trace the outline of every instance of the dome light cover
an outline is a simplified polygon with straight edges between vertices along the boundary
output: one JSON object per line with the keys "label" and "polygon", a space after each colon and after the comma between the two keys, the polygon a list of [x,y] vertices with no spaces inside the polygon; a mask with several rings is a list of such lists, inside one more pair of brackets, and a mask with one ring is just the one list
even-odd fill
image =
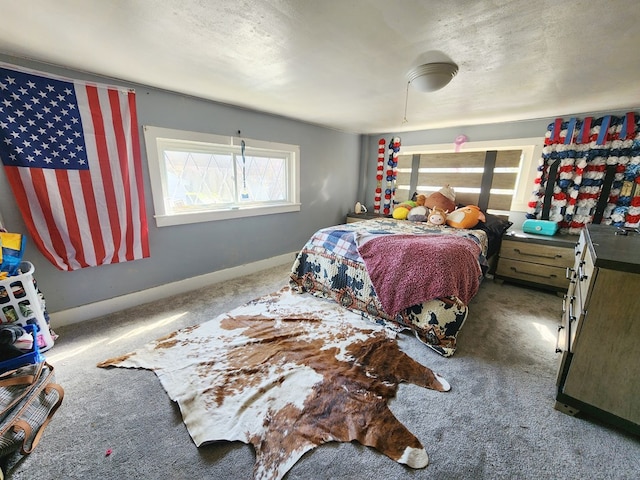
{"label": "dome light cover", "polygon": [[440,89],[447,85],[458,72],[458,67],[455,63],[441,62],[420,65],[410,70],[407,74],[408,80],[412,87],[421,92],[432,92]]}

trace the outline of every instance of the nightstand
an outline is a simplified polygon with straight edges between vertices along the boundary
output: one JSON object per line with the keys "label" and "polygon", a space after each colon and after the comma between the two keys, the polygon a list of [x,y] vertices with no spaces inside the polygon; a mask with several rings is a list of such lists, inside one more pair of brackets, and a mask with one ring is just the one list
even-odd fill
{"label": "nightstand", "polygon": [[553,236],[538,235],[525,233],[520,230],[511,229],[502,238],[495,278],[500,281],[508,281],[530,286],[566,293],[569,283],[567,269],[573,267],[574,261],[574,248],[579,238],[573,235],[557,234]]}
{"label": "nightstand", "polygon": [[391,218],[390,216],[386,216],[382,214],[368,213],[363,213],[357,214],[353,212],[349,212],[346,217],[346,223],[351,223],[366,220],[378,218]]}

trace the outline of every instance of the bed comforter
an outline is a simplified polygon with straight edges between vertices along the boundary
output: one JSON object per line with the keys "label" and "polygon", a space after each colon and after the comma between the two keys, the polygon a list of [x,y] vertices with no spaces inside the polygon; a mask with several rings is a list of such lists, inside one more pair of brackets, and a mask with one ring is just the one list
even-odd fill
{"label": "bed comforter", "polygon": [[348,309],[360,313],[363,317],[398,331],[410,329],[420,341],[443,356],[452,356],[456,349],[456,338],[467,317],[469,302],[477,292],[487,266],[486,257],[488,246],[487,234],[481,230],[466,230],[384,218],[351,223],[318,230],[307,242],[296,257],[290,275],[290,284],[294,290],[333,299]]}

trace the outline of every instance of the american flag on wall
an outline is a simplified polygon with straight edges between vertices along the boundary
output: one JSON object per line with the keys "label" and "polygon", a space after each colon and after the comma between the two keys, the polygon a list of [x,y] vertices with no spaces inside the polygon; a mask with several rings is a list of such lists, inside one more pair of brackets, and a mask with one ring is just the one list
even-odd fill
{"label": "american flag on wall", "polygon": [[148,237],[138,129],[134,91],[57,77],[0,63],[0,157],[30,235],[40,251],[60,270],[71,270],[149,257]]}

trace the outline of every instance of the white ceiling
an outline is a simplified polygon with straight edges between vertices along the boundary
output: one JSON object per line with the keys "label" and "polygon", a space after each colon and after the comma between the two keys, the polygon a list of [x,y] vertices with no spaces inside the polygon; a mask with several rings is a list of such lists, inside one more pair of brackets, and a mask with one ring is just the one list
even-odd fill
{"label": "white ceiling", "polygon": [[[368,133],[397,132],[629,109],[633,110],[640,102],[640,2],[636,0],[539,0],[447,0],[45,0],[0,0],[0,52],[118,79],[119,83],[133,82],[289,117],[349,132]],[[459,73],[445,89],[427,94],[409,90],[405,120],[406,72],[416,64],[448,57],[460,66]]]}

